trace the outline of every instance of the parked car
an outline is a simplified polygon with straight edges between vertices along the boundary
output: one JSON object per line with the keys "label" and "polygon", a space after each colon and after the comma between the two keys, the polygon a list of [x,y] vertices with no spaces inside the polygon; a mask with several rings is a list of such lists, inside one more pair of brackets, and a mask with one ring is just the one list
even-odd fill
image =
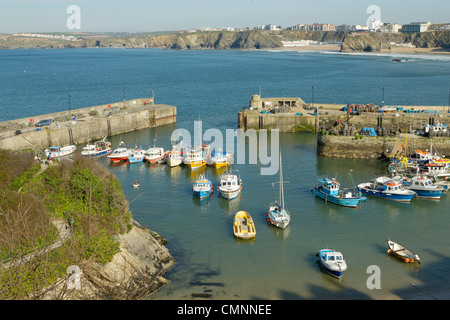
{"label": "parked car", "polygon": [[38,127],[47,126],[45,125],[50,125],[52,121],[51,119],[45,119],[47,120],[42,120],[38,122],[35,126]]}

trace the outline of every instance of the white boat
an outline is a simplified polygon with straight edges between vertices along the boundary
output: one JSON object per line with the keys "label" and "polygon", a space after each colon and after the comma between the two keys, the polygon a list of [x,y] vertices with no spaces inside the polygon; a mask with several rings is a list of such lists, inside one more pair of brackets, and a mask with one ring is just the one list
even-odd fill
{"label": "white boat", "polygon": [[166,153],[166,162],[169,167],[173,167],[181,165],[183,163],[183,159],[182,142],[178,143],[180,144],[173,145],[172,149]]}
{"label": "white boat", "polygon": [[145,154],[144,159],[148,162],[152,164],[158,163],[164,158],[165,154],[164,148],[156,147],[152,147],[154,148],[149,148],[149,149],[145,151]]}
{"label": "white boat", "polygon": [[238,175],[231,172],[226,172],[221,178],[220,180],[218,189],[220,194],[222,197],[230,200],[235,198],[240,194],[242,187],[242,181]]}
{"label": "white boat", "polygon": [[118,148],[114,149],[111,154],[106,157],[113,162],[126,161],[129,154],[129,152],[128,148],[126,148],[124,143],[125,142],[121,141],[118,146]]}
{"label": "white boat", "polygon": [[110,148],[111,143],[103,140],[99,141],[98,141],[93,145],[89,145],[85,146],[81,152],[82,155],[86,157],[90,157],[97,158],[109,155],[112,151],[111,146]]}
{"label": "white boat", "polygon": [[281,153],[280,154],[280,179],[279,183],[280,185],[279,192],[279,196],[280,204],[276,201],[269,205],[268,211],[266,215],[268,222],[277,227],[284,229],[289,225],[291,219],[290,214],[285,208],[284,201],[284,194],[282,166],[282,162]]}
{"label": "white boat", "polygon": [[415,176],[411,178],[399,176],[396,176],[392,178],[399,181],[403,184],[404,188],[416,192],[418,198],[430,199],[439,200],[446,188],[437,185],[433,183],[431,179],[425,176]]}
{"label": "white boat", "polygon": [[342,253],[334,250],[328,249],[322,249],[315,255],[320,258],[319,262],[324,271],[333,276],[339,279],[343,276],[344,272],[347,270],[347,266],[346,262],[343,257]]}
{"label": "white boat", "polygon": [[50,147],[44,151],[47,158],[48,159],[54,159],[54,158],[66,156],[72,154],[77,149],[75,145],[68,145],[70,146],[58,147]]}

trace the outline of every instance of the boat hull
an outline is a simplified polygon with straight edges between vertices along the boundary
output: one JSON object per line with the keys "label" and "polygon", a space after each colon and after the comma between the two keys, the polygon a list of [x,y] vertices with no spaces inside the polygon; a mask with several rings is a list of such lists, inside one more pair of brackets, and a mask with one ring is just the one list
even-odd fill
{"label": "boat hull", "polygon": [[167,159],[166,157],[166,162],[169,167],[173,167],[181,165],[183,163],[182,158],[174,158],[168,157]]}
{"label": "boat hull", "polygon": [[358,190],[364,194],[371,196],[382,198],[395,201],[402,202],[410,202],[415,195],[416,197],[416,192],[402,194],[390,193],[372,189],[369,185],[364,184],[360,184],[359,186],[358,184]]}
{"label": "boat hull", "polygon": [[219,188],[219,192],[222,197],[229,200],[236,198],[240,193],[241,189],[240,187],[238,190],[224,190]]}
{"label": "boat hull", "polygon": [[240,211],[235,214],[233,226],[233,233],[236,238],[238,238],[246,240],[254,239],[256,235],[256,231],[254,223],[252,217],[247,212],[243,211]]}
{"label": "boat hull", "polygon": [[98,151],[94,153],[81,153],[84,157],[91,158],[98,158],[103,157],[109,155],[112,151],[112,149],[106,149],[104,150]]}
{"label": "boat hull", "polygon": [[361,201],[361,197],[344,198],[333,196],[322,191],[318,188],[314,188],[313,191],[313,195],[328,202],[334,203],[334,204],[347,207],[350,207],[357,208]]}
{"label": "boat hull", "polygon": [[320,265],[323,270],[330,275],[339,279],[344,275],[344,271],[342,271],[334,270],[328,267],[325,263],[321,262],[320,261]]}
{"label": "boat hull", "polygon": [[410,189],[415,192],[416,192],[417,196],[420,198],[426,199],[439,200],[441,197],[443,193],[443,190],[422,190]]}
{"label": "boat hull", "polygon": [[266,215],[266,220],[272,225],[279,228],[284,229],[289,225],[290,221],[290,217],[286,210],[285,211],[283,208],[281,212],[276,210],[276,207],[269,207],[269,209]]}

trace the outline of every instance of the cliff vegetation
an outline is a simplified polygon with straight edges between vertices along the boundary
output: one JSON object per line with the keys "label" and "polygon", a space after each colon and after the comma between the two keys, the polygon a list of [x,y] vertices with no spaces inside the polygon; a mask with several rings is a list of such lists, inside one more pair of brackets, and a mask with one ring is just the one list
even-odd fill
{"label": "cliff vegetation", "polygon": [[[75,156],[73,160],[48,166],[35,160],[33,154],[24,152],[12,152],[0,150],[0,158],[3,164],[0,170],[0,182],[2,186],[2,201],[0,207],[0,299],[120,299],[141,298],[165,283],[162,275],[173,262],[171,257],[164,245],[165,241],[156,234],[140,226],[133,220],[119,181],[102,166],[93,160]],[[75,288],[69,284],[72,278],[80,281]],[[68,271],[77,270],[76,278]]]}

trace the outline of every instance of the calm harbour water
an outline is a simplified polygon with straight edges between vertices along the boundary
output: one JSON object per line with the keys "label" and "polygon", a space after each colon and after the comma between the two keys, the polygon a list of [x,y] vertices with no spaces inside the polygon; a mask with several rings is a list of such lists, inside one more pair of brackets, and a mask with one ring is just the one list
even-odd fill
{"label": "calm harbour water", "polygon": [[[316,155],[316,137],[312,134],[280,134],[280,145],[283,156],[286,207],[291,211],[292,221],[286,230],[275,229],[266,223],[265,216],[269,203],[276,199],[272,183],[278,180],[278,176],[260,176],[260,165],[238,164],[232,167],[239,170],[244,190],[239,198],[229,202],[219,197],[217,191],[203,203],[192,197],[192,184],[198,173],[205,173],[217,187],[220,173],[210,167],[196,173],[181,167],[169,168],[163,165],[109,165],[105,159],[100,159],[121,182],[135,220],[169,240],[167,245],[177,264],[167,275],[169,284],[148,299],[194,299],[192,294],[210,294],[212,299],[339,299],[442,298],[441,293],[450,292],[450,277],[445,269],[450,257],[448,193],[439,201],[413,200],[409,205],[370,198],[357,209],[338,207],[313,197],[311,191],[318,176],[336,176],[345,184],[350,170],[355,184],[385,173],[387,164],[379,161],[323,158]],[[114,148],[122,140],[129,146],[151,147],[156,133],[158,145],[169,148],[172,130],[186,127],[192,134],[194,121],[201,119],[204,128],[236,129],[238,112],[260,88],[263,96],[299,96],[310,103],[313,85],[316,103],[381,103],[383,86],[387,105],[447,105],[450,74],[450,58],[441,56],[414,56],[408,63],[395,63],[389,55],[338,54],[333,53],[249,51],[194,51],[76,49],[72,50],[16,50],[0,51],[0,121],[59,111],[68,110],[68,94],[72,96],[71,107],[76,108],[142,97],[150,97],[154,90],[156,102],[178,106],[177,124],[125,134],[110,139]],[[342,251],[349,267],[341,280],[334,279],[320,270],[315,254],[325,246]],[[234,213],[241,209],[250,212],[255,220],[257,233],[256,240],[251,242],[239,241],[233,238],[232,225]],[[396,240],[421,256],[422,265],[407,265],[387,255],[385,238]],[[372,265],[380,266],[381,273],[381,289],[368,289],[366,283],[369,276],[366,269]],[[133,189],[131,183],[135,180],[141,181],[140,189]]]}

